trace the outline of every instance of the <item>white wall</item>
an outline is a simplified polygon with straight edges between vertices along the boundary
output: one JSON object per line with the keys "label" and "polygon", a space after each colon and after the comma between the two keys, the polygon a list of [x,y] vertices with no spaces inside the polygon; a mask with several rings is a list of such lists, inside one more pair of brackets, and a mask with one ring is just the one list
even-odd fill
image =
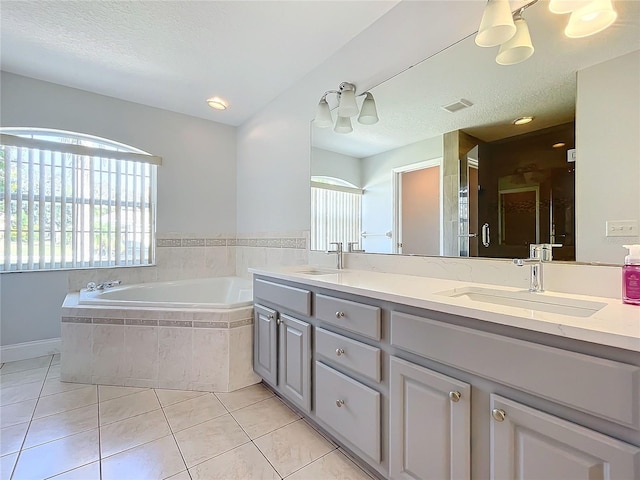
{"label": "white wall", "polygon": [[358,158],[314,147],[311,151],[311,176],[327,176],[342,179],[358,187],[362,187],[361,174],[361,160]]}
{"label": "white wall", "polygon": [[[55,128],[91,134],[125,143],[163,157],[163,164],[158,170],[158,197],[157,230],[160,234],[170,232],[186,232],[203,236],[214,236],[235,233],[236,161],[236,129],[225,125],[112,98],[8,73],[2,71],[0,78],[0,120],[2,126]],[[2,281],[0,344],[4,346],[60,336],[60,307],[69,285],[69,272],[1,273]],[[134,277],[153,275],[149,268],[120,270],[123,275],[130,274]],[[96,272],[95,278],[100,278],[101,273]]]}
{"label": "white wall", "polygon": [[626,251],[620,245],[640,242],[640,237],[605,237],[605,225],[607,220],[640,220],[640,50],[580,71],[577,76],[576,135],[576,223],[577,231],[576,256],[578,261],[588,262],[595,261],[619,264],[623,262]]}
{"label": "white wall", "polygon": [[[373,156],[362,159],[362,181],[365,192],[363,196],[363,231],[376,234],[391,231],[393,227],[393,177],[392,172],[394,168],[442,157],[443,153],[443,139],[441,135],[423,141],[408,145]],[[362,246],[365,250],[380,253],[392,253],[392,238],[375,236],[363,239]]]}
{"label": "white wall", "polygon": [[[320,96],[328,89],[335,89],[343,81],[354,82],[359,91],[365,91],[448,46],[475,31],[483,2],[472,1],[444,2],[401,2],[329,59],[302,79],[238,129],[238,210],[237,224],[239,233],[275,231],[309,230],[310,220],[310,123]],[[426,30],[422,19],[432,16],[442,19],[437,28]]]}

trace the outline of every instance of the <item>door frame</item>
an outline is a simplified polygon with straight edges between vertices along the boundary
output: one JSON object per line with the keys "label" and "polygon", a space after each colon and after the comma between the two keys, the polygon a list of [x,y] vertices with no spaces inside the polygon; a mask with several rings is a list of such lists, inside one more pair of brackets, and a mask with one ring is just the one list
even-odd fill
{"label": "door frame", "polygon": [[410,172],[435,167],[439,167],[439,212],[440,218],[439,251],[439,255],[443,255],[444,251],[444,235],[442,222],[444,210],[443,173],[443,157],[417,162],[392,169],[392,188],[393,210],[392,241],[392,253],[402,254],[402,217],[401,213],[402,209],[402,184],[401,177],[402,173]]}

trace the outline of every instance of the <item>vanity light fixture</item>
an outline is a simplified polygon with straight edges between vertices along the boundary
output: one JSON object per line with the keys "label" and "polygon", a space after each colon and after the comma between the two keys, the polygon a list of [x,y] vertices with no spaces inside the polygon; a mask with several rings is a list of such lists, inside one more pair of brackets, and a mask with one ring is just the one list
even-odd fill
{"label": "vanity light fixture", "polygon": [[537,2],[537,0],[533,0],[519,9],[515,14],[513,14],[508,0],[488,0],[475,41],[477,45],[484,47],[500,46],[495,62],[501,65],[513,65],[524,61],[534,53],[534,49],[527,24],[523,17],[523,13],[525,9]]}
{"label": "vanity light fixture", "polygon": [[602,31],[614,23],[617,18],[617,13],[614,9],[611,0],[593,0],[582,7],[572,12],[567,25],[564,31],[565,35],[570,38],[580,38],[596,34]]}
{"label": "vanity light fixture", "polygon": [[534,48],[531,39],[528,26],[522,15],[524,8],[521,8],[514,16],[514,21],[516,28],[516,33],[506,42],[500,45],[499,51],[496,58],[496,62],[501,65],[513,65],[521,62],[529,58],[534,52]]}
{"label": "vanity light fixture", "polygon": [[212,97],[206,100],[206,101],[209,106],[214,109],[219,110],[226,110],[228,107],[228,103],[223,99],[219,97]]}
{"label": "vanity light fixture", "polygon": [[532,116],[525,116],[515,119],[513,122],[514,125],[524,125],[529,123],[533,121],[534,117]]}
{"label": "vanity light fixture", "polygon": [[338,90],[330,90],[324,93],[318,104],[315,117],[313,123],[320,128],[327,128],[334,125],[330,107],[327,101],[328,94],[336,94],[338,99],[337,118],[334,128],[335,133],[349,133],[353,131],[351,118],[359,114],[358,118],[358,122],[364,125],[371,125],[379,122],[375,101],[372,94],[369,91],[359,95],[365,97],[361,108],[359,108],[356,99],[356,87],[353,83],[343,82],[339,85]]}

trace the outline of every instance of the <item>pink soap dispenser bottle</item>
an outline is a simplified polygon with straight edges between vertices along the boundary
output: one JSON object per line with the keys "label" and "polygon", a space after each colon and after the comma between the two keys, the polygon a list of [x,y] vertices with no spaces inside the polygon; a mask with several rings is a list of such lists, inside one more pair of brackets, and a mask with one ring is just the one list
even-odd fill
{"label": "pink soap dispenser bottle", "polygon": [[624,245],[623,247],[629,249],[629,255],[625,256],[625,263],[623,267],[622,278],[622,298],[624,303],[635,305],[640,305],[640,245],[634,244],[636,245]]}

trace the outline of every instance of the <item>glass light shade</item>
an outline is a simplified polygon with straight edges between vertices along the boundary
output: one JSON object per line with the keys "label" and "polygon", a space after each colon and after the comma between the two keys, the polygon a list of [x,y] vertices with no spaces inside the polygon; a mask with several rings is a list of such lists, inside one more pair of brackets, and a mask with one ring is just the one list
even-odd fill
{"label": "glass light shade", "polygon": [[343,117],[338,115],[334,130],[337,133],[352,133],[353,129],[350,117]]}
{"label": "glass light shade", "polygon": [[212,108],[218,110],[225,110],[228,106],[227,102],[219,97],[213,97],[208,99],[207,100],[207,104]]}
{"label": "glass light shade", "polygon": [[371,93],[367,92],[358,118],[358,122],[365,125],[371,125],[377,123],[379,120],[377,113],[375,101]]}
{"label": "glass light shade", "polygon": [[496,62],[501,65],[513,65],[521,62],[529,58],[534,52],[534,48],[532,44],[528,26],[523,18],[516,18],[515,23],[517,30],[515,35],[508,41],[500,46],[498,54],[496,58]]}
{"label": "glass light shade", "polygon": [[617,13],[613,8],[611,0],[594,0],[572,13],[564,32],[567,37],[574,38],[581,38],[595,34],[609,27],[617,19]]}
{"label": "glass light shade", "polygon": [[564,14],[569,13],[584,6],[590,0],[550,0],[549,5],[549,10],[553,13],[560,14]]}
{"label": "glass light shade", "polygon": [[340,97],[338,109],[338,117],[351,117],[357,115],[359,112],[358,106],[355,97],[355,91],[350,89],[348,90],[346,89],[341,92]]}
{"label": "glass light shade", "polygon": [[478,46],[485,47],[493,47],[504,43],[510,39],[516,32],[516,28],[513,19],[510,5],[508,0],[489,0],[485,8],[478,33],[475,38],[475,42]]}
{"label": "glass light shade", "polygon": [[330,108],[325,98],[322,98],[318,104],[315,117],[313,122],[315,126],[322,128],[327,128],[333,126],[333,121],[331,113]]}

